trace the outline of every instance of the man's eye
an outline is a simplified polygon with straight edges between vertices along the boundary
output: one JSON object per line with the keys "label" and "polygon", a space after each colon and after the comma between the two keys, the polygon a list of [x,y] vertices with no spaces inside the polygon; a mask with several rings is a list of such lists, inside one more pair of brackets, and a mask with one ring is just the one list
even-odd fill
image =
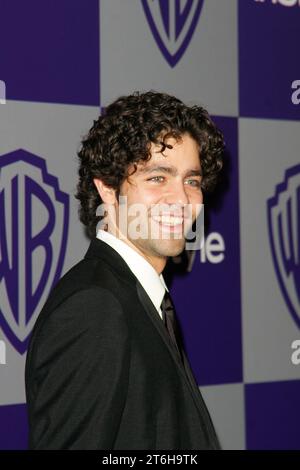
{"label": "man's eye", "polygon": [[146,181],[152,181],[159,182],[163,180],[165,178],[162,176],[157,176],[150,178]]}
{"label": "man's eye", "polygon": [[196,187],[201,187],[201,181],[197,180],[187,180],[190,185]]}

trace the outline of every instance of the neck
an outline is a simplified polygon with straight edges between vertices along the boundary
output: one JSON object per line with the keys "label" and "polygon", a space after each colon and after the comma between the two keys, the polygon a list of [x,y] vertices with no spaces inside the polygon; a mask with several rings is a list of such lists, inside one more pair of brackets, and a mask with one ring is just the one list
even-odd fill
{"label": "neck", "polygon": [[[167,262],[167,257],[162,257],[150,255],[141,250],[126,237],[123,234],[117,227],[116,229],[116,233],[111,234],[115,236],[124,242],[138,253],[149,262],[158,274],[160,275],[165,267]],[[109,230],[107,231],[111,233]]]}

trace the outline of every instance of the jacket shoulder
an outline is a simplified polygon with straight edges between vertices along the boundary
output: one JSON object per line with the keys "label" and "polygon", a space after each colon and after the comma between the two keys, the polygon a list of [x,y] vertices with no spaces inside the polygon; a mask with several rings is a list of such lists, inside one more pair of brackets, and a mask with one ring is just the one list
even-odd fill
{"label": "jacket shoulder", "polygon": [[46,310],[52,310],[58,306],[64,300],[78,291],[100,287],[113,292],[118,288],[120,281],[116,276],[108,264],[99,259],[88,259],[84,258],[72,267],[60,278],[51,291],[43,308],[41,313]]}

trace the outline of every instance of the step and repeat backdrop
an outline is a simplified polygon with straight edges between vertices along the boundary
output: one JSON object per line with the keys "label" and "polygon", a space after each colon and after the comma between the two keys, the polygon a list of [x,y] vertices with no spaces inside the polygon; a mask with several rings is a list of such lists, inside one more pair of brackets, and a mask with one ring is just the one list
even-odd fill
{"label": "step and repeat backdrop", "polygon": [[223,180],[216,192],[205,201],[206,233],[203,248],[170,260],[166,273],[177,309],[186,348],[195,376],[208,406],[224,449],[300,449],[300,160],[300,71],[299,58],[300,24],[300,0],[56,0],[41,2],[37,0],[0,0],[0,377],[0,449],[26,449],[28,432],[24,379],[26,351],[32,328],[50,291],[59,278],[84,256],[89,243],[77,214],[78,202],[74,197],[77,181],[77,154],[81,140],[105,106],[122,94],[153,89],[175,95],[188,104],[200,104],[206,108],[224,134],[227,147]]}

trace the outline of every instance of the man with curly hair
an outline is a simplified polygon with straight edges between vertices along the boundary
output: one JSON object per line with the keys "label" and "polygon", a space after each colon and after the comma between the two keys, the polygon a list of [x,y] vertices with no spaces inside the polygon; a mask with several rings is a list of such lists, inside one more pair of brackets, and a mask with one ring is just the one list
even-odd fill
{"label": "man with curly hair", "polygon": [[219,449],[220,445],[207,409],[193,375],[178,330],[175,311],[162,274],[169,257],[177,256],[184,250],[187,234],[199,214],[204,192],[214,189],[222,166],[223,136],[201,106],[187,106],[178,99],[164,93],[150,91],[121,97],[112,103],[93,125],[83,141],[79,153],[79,178],[76,197],[80,202],[80,218],[92,240],[84,258],[63,276],[52,291],[34,327],[26,360],[26,394],[28,405],[31,449],[165,449]]}

